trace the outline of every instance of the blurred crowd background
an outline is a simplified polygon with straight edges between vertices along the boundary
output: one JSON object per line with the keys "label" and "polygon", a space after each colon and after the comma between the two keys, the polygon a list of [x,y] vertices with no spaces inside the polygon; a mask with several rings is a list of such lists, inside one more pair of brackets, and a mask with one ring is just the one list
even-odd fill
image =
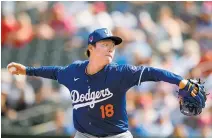
{"label": "blurred crowd background", "polygon": [[[88,2],[84,1],[76,2],[72,1],[61,2],[27,1],[23,2],[3,1],[1,9],[1,100],[1,129],[2,134],[30,135],[69,136],[74,136],[75,131],[72,121],[72,109],[69,91],[63,86],[54,81],[47,79],[33,77],[17,76],[11,76],[6,69],[7,64],[11,62],[17,62],[29,66],[44,66],[55,65],[66,66],[76,60],[83,60],[88,58],[84,55],[87,45],[87,40],[89,33],[98,28],[105,27],[111,29],[114,34],[123,38],[124,42],[117,47],[114,62],[121,64],[143,65],[156,67],[168,70],[187,78],[200,78],[205,82],[205,86],[208,93],[212,93],[212,2],[145,2],[117,2],[113,1],[109,2]],[[177,96],[177,86],[172,85],[164,82],[145,82],[140,86],[134,87],[127,92],[127,109],[129,117],[129,129],[133,134],[135,138],[150,137],[168,137],[191,138],[195,137],[208,138],[212,138],[212,94],[209,94],[206,106],[200,116],[192,117],[186,117],[180,113]]]}

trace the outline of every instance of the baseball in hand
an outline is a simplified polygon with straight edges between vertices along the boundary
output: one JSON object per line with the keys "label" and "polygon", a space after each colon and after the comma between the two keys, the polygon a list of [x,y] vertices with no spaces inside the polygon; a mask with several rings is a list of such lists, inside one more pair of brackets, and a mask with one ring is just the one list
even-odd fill
{"label": "baseball in hand", "polygon": [[12,73],[13,72],[17,70],[16,67],[10,67],[8,70]]}

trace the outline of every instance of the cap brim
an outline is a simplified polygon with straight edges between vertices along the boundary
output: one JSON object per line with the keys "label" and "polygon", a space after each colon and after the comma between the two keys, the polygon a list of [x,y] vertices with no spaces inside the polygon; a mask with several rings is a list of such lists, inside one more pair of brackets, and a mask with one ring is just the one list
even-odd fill
{"label": "cap brim", "polygon": [[114,41],[115,45],[120,45],[118,44],[122,43],[122,39],[120,37],[114,36],[109,36],[111,37],[107,37],[101,40],[110,39],[113,41]]}

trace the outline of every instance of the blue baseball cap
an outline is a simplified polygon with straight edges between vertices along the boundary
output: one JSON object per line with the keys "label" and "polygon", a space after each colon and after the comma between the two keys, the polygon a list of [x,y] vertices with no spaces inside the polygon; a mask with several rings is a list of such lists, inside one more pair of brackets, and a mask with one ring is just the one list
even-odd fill
{"label": "blue baseball cap", "polygon": [[110,39],[113,41],[114,41],[115,45],[119,45],[122,41],[123,40],[119,37],[115,36],[114,37],[111,31],[106,28],[100,28],[102,29],[97,29],[95,30],[89,35],[88,40],[88,44],[94,44],[99,41],[101,40]]}

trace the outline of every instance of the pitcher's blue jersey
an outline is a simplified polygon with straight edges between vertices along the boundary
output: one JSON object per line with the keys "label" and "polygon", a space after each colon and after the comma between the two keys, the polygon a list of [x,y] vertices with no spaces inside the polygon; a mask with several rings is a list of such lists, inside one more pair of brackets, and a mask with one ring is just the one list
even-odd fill
{"label": "pitcher's blue jersey", "polygon": [[119,134],[119,133],[127,131],[128,127],[128,121],[126,107],[126,91],[133,86],[138,85],[145,81],[165,81],[174,84],[178,85],[182,78],[179,76],[167,71],[150,67],[139,66],[125,65],[119,65],[114,63],[106,65],[102,70],[97,73],[93,75],[87,75],[85,71],[89,61],[78,61],[66,67],[59,67],[55,66],[47,67],[34,68],[30,67],[27,68],[27,75],[41,76],[47,78],[58,80],[58,82],[64,85],[69,89],[72,101],[73,107],[73,115],[74,125],[77,130],[83,133],[87,133],[96,136],[103,136]]}

